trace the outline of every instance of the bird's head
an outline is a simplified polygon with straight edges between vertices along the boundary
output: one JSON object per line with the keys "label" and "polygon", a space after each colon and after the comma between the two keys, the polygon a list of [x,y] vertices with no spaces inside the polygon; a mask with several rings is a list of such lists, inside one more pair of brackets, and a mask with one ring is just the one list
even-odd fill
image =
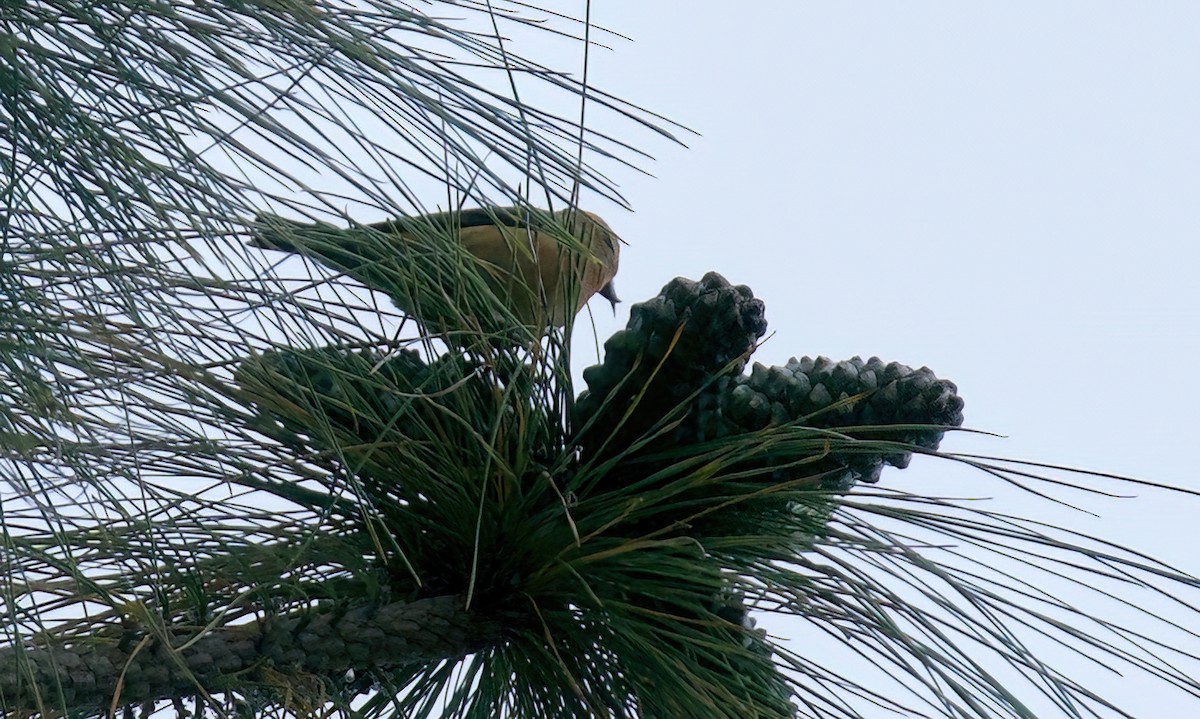
{"label": "bird's head", "polygon": [[[618,270],[621,240],[608,224],[595,213],[576,209],[569,218],[571,231],[591,252],[597,270],[592,290],[610,302],[615,314],[616,304],[620,301],[614,289],[613,280]],[[565,213],[572,211],[564,209],[564,220],[569,220]]]}

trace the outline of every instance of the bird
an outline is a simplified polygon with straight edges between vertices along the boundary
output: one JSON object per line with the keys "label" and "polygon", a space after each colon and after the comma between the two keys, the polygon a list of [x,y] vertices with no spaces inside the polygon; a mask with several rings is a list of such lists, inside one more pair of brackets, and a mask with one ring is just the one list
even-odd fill
{"label": "bird", "polygon": [[[251,226],[250,246],[299,254],[320,262],[388,295],[400,309],[437,333],[505,329],[497,324],[514,320],[537,333],[567,324],[596,293],[615,306],[619,301],[612,283],[618,269],[621,239],[597,214],[572,208],[552,212],[524,206],[487,206],[401,218],[347,229],[324,223],[307,223],[262,213]],[[447,236],[465,252],[468,266],[509,313],[483,310],[478,301],[480,285],[460,272]]]}

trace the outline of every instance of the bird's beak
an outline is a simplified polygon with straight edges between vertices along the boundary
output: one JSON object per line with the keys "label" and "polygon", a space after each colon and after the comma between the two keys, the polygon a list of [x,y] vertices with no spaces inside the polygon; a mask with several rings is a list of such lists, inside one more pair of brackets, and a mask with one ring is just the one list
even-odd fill
{"label": "bird's beak", "polygon": [[617,296],[612,282],[608,281],[598,292],[599,295],[608,300],[611,304],[615,316],[616,304],[621,301]]}

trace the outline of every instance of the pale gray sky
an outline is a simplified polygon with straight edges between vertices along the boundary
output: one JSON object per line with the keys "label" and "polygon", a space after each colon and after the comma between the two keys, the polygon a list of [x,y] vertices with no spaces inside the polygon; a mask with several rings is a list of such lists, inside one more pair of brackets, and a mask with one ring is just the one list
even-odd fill
{"label": "pale gray sky", "polygon": [[[590,76],[598,85],[700,131],[686,151],[653,144],[656,178],[620,177],[637,214],[605,213],[627,242],[617,287],[627,300],[647,299],[676,274],[695,278],[714,268],[766,300],[773,338],[754,359],[780,365],[791,355],[870,356],[930,367],[961,388],[969,427],[1007,434],[1007,439],[953,436],[943,448],[1063,463],[1198,488],[1193,472],[1200,390],[1190,363],[1200,352],[1200,281],[1196,277],[1200,211],[1200,4],[1193,2],[1118,2],[964,3],[956,2],[752,3],[609,0],[593,4],[593,21],[633,37],[591,57]],[[992,509],[1036,517],[1138,546],[1196,575],[1197,500],[1141,489],[1137,500],[1103,500],[1062,493],[1102,517],[1064,511],[964,471],[918,460],[910,470],[885,472],[884,483],[995,498]],[[1144,678],[1122,680],[1098,671],[1084,674],[1140,717],[1183,716],[1200,710],[1200,700],[1164,693]],[[614,321],[596,305],[602,338],[624,323],[628,304]]]}

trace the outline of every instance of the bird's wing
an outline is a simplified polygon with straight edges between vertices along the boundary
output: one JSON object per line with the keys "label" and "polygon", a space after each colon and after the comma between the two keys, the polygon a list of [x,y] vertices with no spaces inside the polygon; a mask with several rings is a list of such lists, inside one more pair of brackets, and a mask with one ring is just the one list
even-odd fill
{"label": "bird's wing", "polygon": [[480,227],[499,225],[514,227],[523,227],[528,225],[530,213],[522,208],[515,207],[489,206],[455,211],[431,213],[414,217],[408,217],[376,223],[369,225],[372,229],[384,232],[407,234],[415,234],[423,230],[427,232],[434,228],[457,230],[461,228]]}

